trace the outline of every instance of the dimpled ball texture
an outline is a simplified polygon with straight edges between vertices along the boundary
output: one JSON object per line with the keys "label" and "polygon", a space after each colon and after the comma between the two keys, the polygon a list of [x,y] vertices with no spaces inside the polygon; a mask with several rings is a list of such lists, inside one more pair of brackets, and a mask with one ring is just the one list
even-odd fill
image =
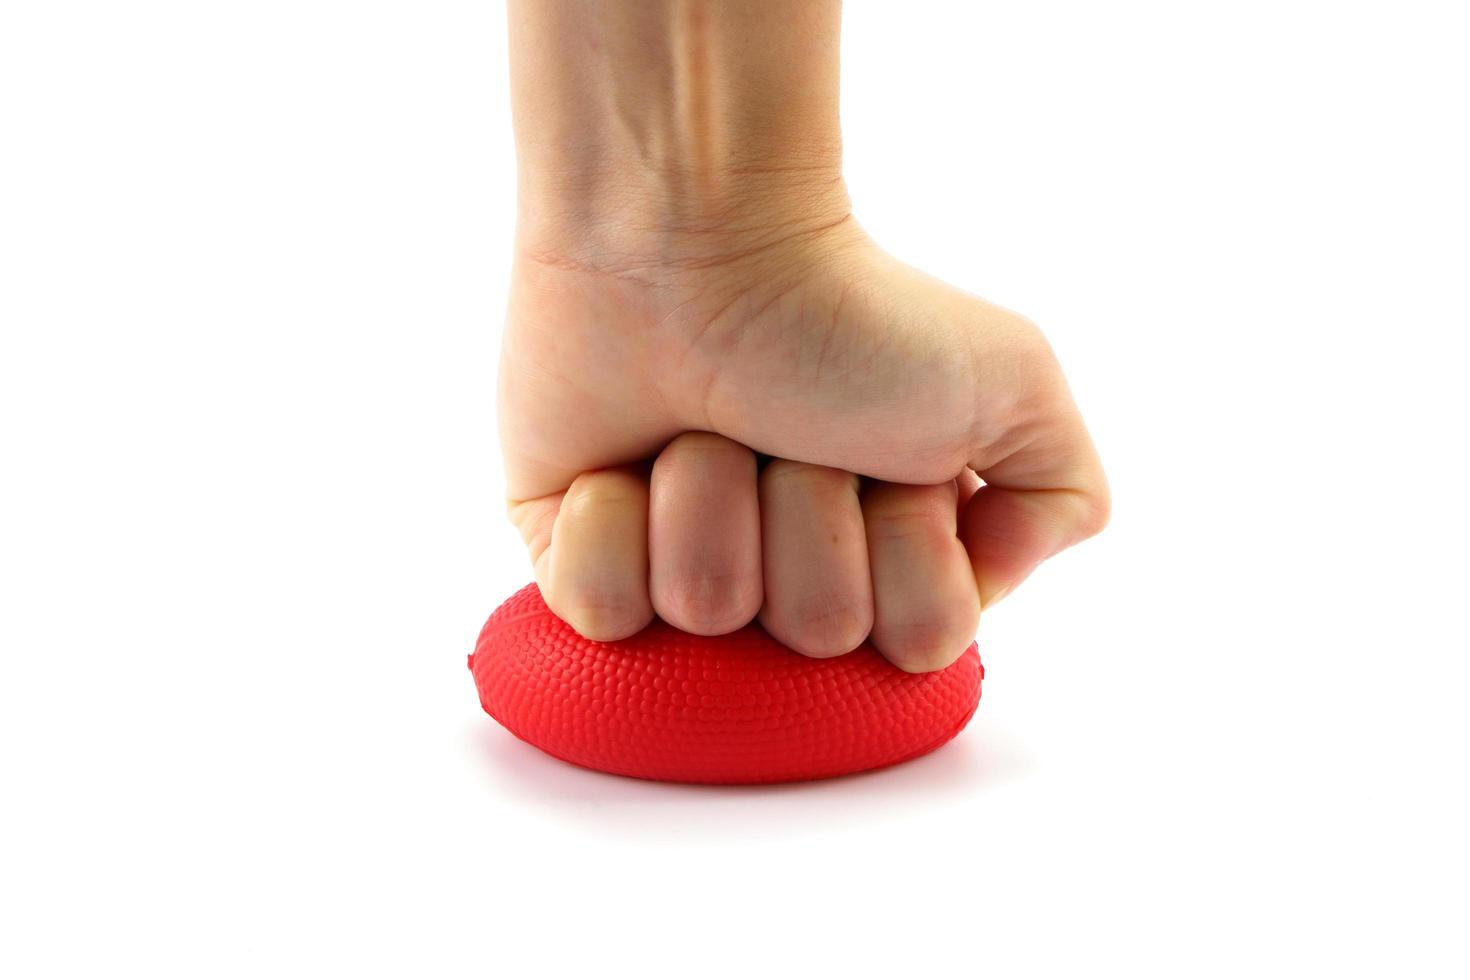
{"label": "dimpled ball texture", "polygon": [[535,585],[529,585],[504,603],[485,624],[469,662],[483,708],[516,736],[559,759],[591,769],[644,779],[694,783],[747,784],[819,779],[888,766],[923,755],[946,743],[964,727],[978,706],[983,669],[974,643],[950,668],[925,674],[907,674],[887,662],[868,643],[838,658],[811,659],[792,652],[755,624],[717,638],[694,636],[657,621],[633,637],[610,643],[586,640],[549,610]]}

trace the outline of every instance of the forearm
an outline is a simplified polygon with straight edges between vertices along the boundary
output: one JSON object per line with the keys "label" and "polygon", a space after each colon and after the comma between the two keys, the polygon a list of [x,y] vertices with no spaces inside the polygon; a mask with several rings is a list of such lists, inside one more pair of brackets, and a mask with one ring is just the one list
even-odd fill
{"label": "forearm", "polygon": [[627,235],[649,237],[666,249],[671,237],[691,239],[774,223],[819,226],[846,216],[838,120],[838,53],[840,6],[835,0],[718,2],[710,0],[510,0],[511,82],[520,178],[520,236],[523,247],[556,253],[625,244]]}

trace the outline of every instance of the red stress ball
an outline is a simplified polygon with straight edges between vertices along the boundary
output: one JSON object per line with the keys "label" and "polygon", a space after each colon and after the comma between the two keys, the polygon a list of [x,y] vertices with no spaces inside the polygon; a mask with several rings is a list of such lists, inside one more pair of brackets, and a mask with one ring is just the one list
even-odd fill
{"label": "red stress ball", "polygon": [[657,621],[633,637],[609,643],[586,640],[547,608],[536,585],[529,585],[505,602],[488,620],[468,661],[484,709],[516,736],[555,757],[577,765],[619,775],[678,782],[737,784],[820,779],[888,766],[926,754],[950,740],[964,727],[978,706],[983,669],[974,644],[948,669],[925,674],[907,674],[885,661],[868,643],[838,658],[811,659],[792,652],[754,623],[724,637],[694,636]]}

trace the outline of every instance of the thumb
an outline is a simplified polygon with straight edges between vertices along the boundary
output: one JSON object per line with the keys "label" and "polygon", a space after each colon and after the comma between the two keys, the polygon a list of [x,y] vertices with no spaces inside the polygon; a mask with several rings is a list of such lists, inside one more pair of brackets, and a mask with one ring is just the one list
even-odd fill
{"label": "thumb", "polygon": [[1038,441],[1000,461],[981,466],[971,465],[985,482],[970,498],[959,517],[958,534],[968,552],[984,609],[988,609],[1019,585],[1043,561],[1100,531],[1107,524],[1111,502],[1101,465],[1079,418],[1074,420],[1067,438]]}

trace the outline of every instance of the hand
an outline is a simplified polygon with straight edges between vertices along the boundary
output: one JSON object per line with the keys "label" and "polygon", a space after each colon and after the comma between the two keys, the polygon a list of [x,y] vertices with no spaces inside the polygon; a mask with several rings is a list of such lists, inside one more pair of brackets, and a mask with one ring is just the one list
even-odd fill
{"label": "hand", "polygon": [[[542,75],[567,68],[513,65],[513,79],[536,76],[518,92],[517,118],[535,120],[535,139],[521,123],[522,216],[501,368],[500,415],[512,516],[528,545],[550,608],[589,638],[611,640],[633,634],[657,615],[683,630],[704,635],[733,631],[756,616],[776,638],[809,657],[841,655],[868,637],[893,663],[912,672],[942,668],[969,646],[980,616],[1048,557],[1098,531],[1107,520],[1108,496],[1101,467],[1051,350],[1031,322],[903,266],[872,243],[851,216],[835,149],[835,64],[817,63],[818,82],[783,79],[782,113],[750,113],[753,119],[807,119],[801,132],[737,140],[703,137],[648,164],[648,146],[670,146],[661,112],[630,120],[626,109],[661,97],[627,69],[567,82],[563,95]],[[762,14],[769,39],[703,25],[703,44],[731,44],[721,61],[739,65],[741,43],[796,72],[812,66],[812,39],[774,17],[811,17],[811,7],[775,5]],[[629,64],[647,65],[651,27],[617,4],[599,16],[635,22],[597,28],[600,58],[576,70],[595,74],[616,66],[624,43]],[[532,53],[554,40],[575,52],[583,18],[535,25],[557,5],[512,5],[512,23]],[[809,124],[825,110],[792,108],[789,92],[822,93],[831,87],[832,140]],[[746,108],[775,73],[768,63],[736,85]],[[710,17],[741,17],[743,8],[712,5]],[[716,134],[745,123],[715,120]]]}

